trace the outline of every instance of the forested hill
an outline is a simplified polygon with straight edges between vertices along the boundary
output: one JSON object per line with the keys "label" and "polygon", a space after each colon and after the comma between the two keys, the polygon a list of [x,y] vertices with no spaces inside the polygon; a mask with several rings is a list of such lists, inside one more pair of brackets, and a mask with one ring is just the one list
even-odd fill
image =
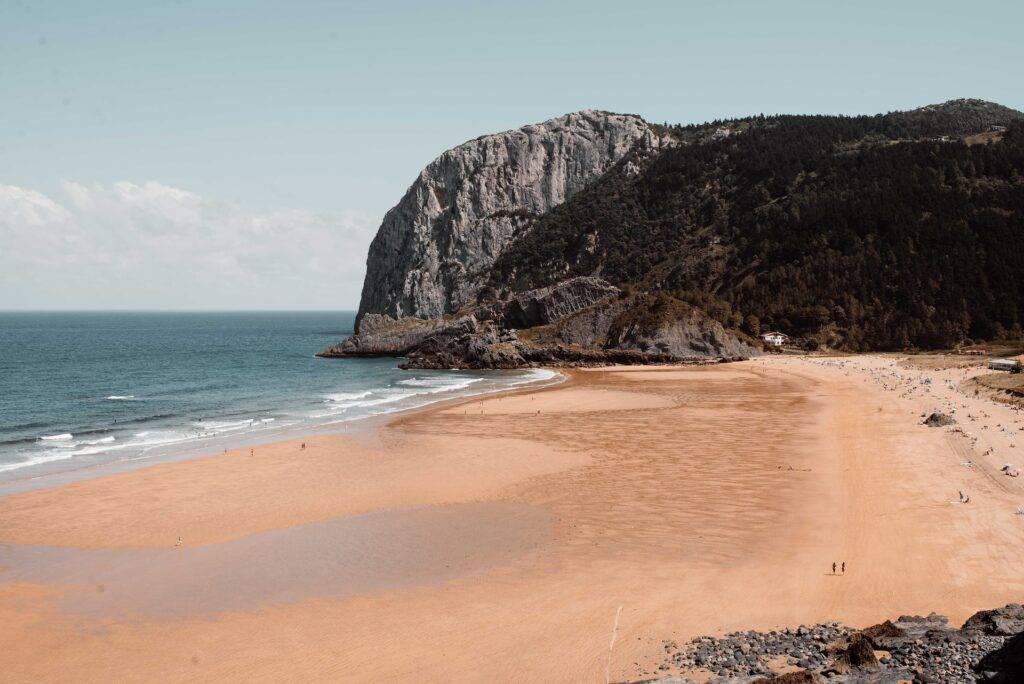
{"label": "forested hill", "polygon": [[1024,304],[1024,113],[978,100],[959,100],[911,111],[872,116],[762,116],[688,127],[658,127],[674,144],[657,153],[639,149],[576,195],[535,221],[500,255],[489,276],[494,293],[543,286],[576,275],[599,275],[617,285],[665,293],[697,305],[725,324],[755,334],[770,327],[850,350],[946,347],[970,338],[987,339],[1020,334]]}

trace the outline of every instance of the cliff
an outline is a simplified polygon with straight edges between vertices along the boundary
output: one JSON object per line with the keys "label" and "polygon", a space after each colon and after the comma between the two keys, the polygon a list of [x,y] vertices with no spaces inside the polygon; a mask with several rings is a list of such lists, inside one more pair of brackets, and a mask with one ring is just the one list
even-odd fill
{"label": "cliff", "polygon": [[868,116],[757,116],[692,126],[652,126],[636,116],[584,111],[508,132],[477,138],[444,153],[422,172],[396,207],[389,211],[369,250],[356,336],[322,353],[328,356],[400,354],[419,366],[505,367],[541,363],[596,363],[620,354],[639,363],[671,359],[743,357],[756,353],[756,337],[766,329],[782,330],[805,346],[863,350],[949,347],[962,341],[1020,334],[1024,314],[1024,114],[988,101],[961,99],[908,111]]}
{"label": "cliff", "polygon": [[399,203],[387,213],[369,249],[366,274],[357,320],[357,330],[365,315],[372,313],[401,317],[435,318],[458,310],[472,301],[493,262],[529,221],[560,204],[610,168],[637,144],[656,148],[659,139],[641,117],[586,110],[507,132],[480,137],[447,151],[423,169]]}

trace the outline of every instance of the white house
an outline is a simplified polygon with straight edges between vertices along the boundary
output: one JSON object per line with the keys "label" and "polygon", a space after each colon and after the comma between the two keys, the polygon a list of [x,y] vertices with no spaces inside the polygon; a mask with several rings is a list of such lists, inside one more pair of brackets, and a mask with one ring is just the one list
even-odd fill
{"label": "white house", "polygon": [[988,368],[992,370],[1007,371],[1012,371],[1017,363],[1016,359],[1008,358],[997,358],[989,360]]}
{"label": "white house", "polygon": [[779,332],[767,332],[760,335],[766,344],[773,346],[780,346],[788,341],[789,337],[783,333]]}

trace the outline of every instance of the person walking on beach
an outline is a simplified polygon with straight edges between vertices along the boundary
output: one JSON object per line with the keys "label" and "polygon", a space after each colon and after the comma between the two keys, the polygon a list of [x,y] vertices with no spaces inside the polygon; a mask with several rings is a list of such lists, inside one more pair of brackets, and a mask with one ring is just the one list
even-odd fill
{"label": "person walking on beach", "polygon": [[834,575],[836,574],[837,566],[837,565],[834,561],[832,564],[832,574]]}
{"label": "person walking on beach", "polygon": [[841,565],[841,574],[845,574],[845,561],[843,561]]}

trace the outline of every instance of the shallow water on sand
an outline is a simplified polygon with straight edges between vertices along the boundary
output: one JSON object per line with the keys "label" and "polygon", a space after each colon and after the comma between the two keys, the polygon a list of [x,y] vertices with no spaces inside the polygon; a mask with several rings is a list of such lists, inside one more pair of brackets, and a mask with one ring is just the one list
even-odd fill
{"label": "shallow water on sand", "polygon": [[536,547],[550,536],[551,516],[542,509],[515,503],[489,502],[387,510],[289,528],[261,532],[236,540],[207,546],[164,549],[80,549],[44,546],[0,545],[0,582],[45,582],[69,588],[59,603],[67,612],[101,618],[152,619],[252,609],[264,605],[285,604],[311,598],[336,598],[367,592],[441,582],[507,562]]}

